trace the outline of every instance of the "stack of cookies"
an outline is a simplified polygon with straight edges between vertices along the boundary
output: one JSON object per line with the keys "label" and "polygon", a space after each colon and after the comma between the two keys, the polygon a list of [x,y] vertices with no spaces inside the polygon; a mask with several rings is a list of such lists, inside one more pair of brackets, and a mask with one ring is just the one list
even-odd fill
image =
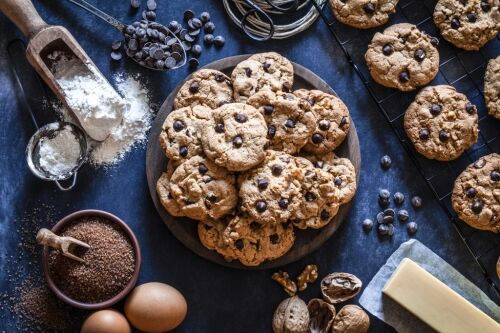
{"label": "stack of cookies", "polygon": [[349,130],[350,121],[348,109],[338,97],[316,90],[293,90],[294,72],[291,62],[275,52],[254,55],[237,65],[232,72],[231,78],[216,70],[203,69],[195,73],[180,89],[174,101],[174,109],[165,120],[160,138],[161,145],[169,160],[167,169],[157,182],[157,192],[164,207],[172,216],[185,216],[198,221],[198,231],[201,243],[209,249],[217,251],[228,261],[239,260],[243,265],[256,266],[266,260],[275,260],[290,250],[295,240],[294,229],[321,228],[328,224],[337,213],[341,205],[350,201],[356,192],[356,171],[348,159],[337,157],[333,151],[343,142]]}

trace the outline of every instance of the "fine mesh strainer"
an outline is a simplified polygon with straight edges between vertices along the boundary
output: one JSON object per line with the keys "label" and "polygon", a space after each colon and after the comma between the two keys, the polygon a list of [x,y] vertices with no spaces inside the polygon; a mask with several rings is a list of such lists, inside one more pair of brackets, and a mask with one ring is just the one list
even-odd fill
{"label": "fine mesh strainer", "polygon": [[[70,190],[76,184],[77,174],[78,170],[85,161],[87,157],[87,141],[85,133],[80,128],[73,124],[65,122],[52,122],[38,129],[36,133],[31,138],[26,149],[26,157],[28,165],[32,173],[39,178],[48,181],[53,181],[56,183],[60,190],[65,191]],[[78,140],[80,150],[78,159],[73,167],[60,174],[53,174],[41,167],[40,162],[40,143],[42,138],[53,139],[61,130],[67,130],[68,127]],[[70,185],[64,186],[59,182],[72,178]]]}

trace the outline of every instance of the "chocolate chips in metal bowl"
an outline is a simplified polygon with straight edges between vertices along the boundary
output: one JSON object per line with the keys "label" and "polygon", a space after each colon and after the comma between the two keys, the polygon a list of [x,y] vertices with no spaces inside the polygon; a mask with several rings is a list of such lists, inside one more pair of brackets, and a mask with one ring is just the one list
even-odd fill
{"label": "chocolate chips in metal bowl", "polygon": [[109,306],[123,298],[133,287],[137,281],[140,265],[140,250],[136,239],[131,230],[118,218],[108,213],[97,211],[81,211],[68,216],[57,224],[53,231],[60,236],[68,236],[88,244],[91,248],[76,247],[72,250],[74,255],[84,260],[81,262],[64,256],[60,251],[46,248],[44,250],[44,269],[49,286],[63,301],[78,307],[88,309],[95,309]]}

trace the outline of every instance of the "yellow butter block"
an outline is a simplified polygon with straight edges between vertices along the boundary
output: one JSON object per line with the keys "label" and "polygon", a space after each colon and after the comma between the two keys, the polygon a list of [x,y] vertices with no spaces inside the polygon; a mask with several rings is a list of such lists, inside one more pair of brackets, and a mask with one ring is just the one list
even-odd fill
{"label": "yellow butter block", "polygon": [[443,333],[500,333],[500,324],[491,318],[468,301],[418,265],[410,259],[404,258],[401,262],[388,281],[382,292],[391,298],[437,331]]}

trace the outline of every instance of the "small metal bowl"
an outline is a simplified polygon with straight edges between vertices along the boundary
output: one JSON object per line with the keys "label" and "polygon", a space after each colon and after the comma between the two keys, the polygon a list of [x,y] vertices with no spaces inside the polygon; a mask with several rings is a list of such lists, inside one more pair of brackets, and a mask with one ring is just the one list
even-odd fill
{"label": "small metal bowl", "polygon": [[[39,178],[48,181],[54,181],[61,190],[65,191],[73,188],[76,183],[77,171],[86,160],[87,156],[87,141],[85,133],[80,128],[73,124],[65,122],[53,122],[55,123],[50,123],[38,129],[36,133],[31,137],[26,149],[26,158],[29,168],[34,175]],[[40,165],[40,157],[39,152],[40,148],[39,143],[41,139],[47,137],[54,137],[58,131],[60,131],[66,127],[70,127],[72,132],[78,139],[80,147],[80,155],[75,166],[67,172],[57,175],[52,174],[43,169]],[[73,178],[71,183],[67,188],[60,184],[60,181],[71,178],[72,176]]]}
{"label": "small metal bowl", "polygon": [[63,218],[55,224],[51,231],[58,234],[70,223],[82,217],[95,216],[103,217],[119,226],[129,238],[135,254],[135,265],[134,272],[130,281],[123,290],[113,297],[105,301],[98,303],[84,303],[69,297],[62,292],[57,286],[51,276],[49,265],[49,247],[44,245],[42,257],[42,264],[45,277],[49,287],[60,300],[74,307],[86,310],[95,310],[108,308],[120,301],[129,294],[136,284],[139,276],[142,258],[139,243],[135,235],[128,225],[122,220],[113,214],[99,210],[90,209],[75,212]]}

